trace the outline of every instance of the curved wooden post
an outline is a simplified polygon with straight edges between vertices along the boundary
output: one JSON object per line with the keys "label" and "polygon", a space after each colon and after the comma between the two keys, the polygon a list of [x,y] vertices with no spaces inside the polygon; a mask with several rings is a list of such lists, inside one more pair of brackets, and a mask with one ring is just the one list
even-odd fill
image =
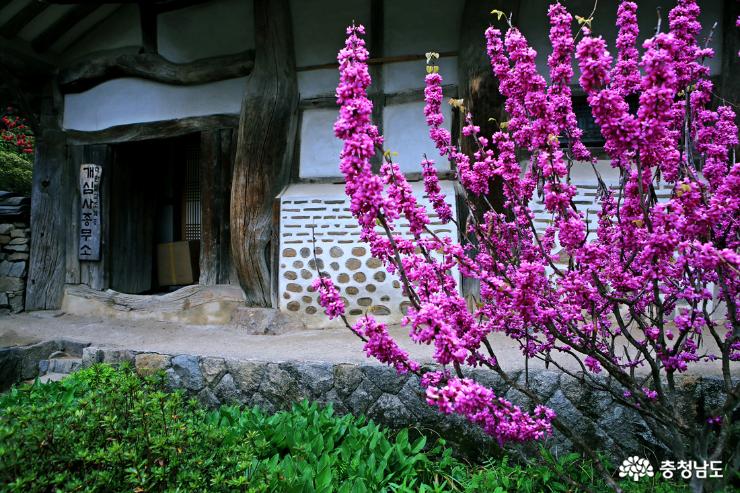
{"label": "curved wooden post", "polygon": [[271,238],[273,225],[271,208],[273,199],[287,183],[296,133],[298,98],[291,19],[288,0],[254,0],[256,37],[255,67],[248,79],[241,110],[231,192],[231,212],[230,216],[232,257],[239,280],[249,305],[268,307],[272,305],[268,244]]}

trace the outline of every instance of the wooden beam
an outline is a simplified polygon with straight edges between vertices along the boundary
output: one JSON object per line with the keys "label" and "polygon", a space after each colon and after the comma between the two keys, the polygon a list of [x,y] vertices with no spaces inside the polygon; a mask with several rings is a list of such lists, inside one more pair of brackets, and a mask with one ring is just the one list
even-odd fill
{"label": "wooden beam", "polygon": [[289,180],[298,120],[298,93],[289,0],[254,0],[256,50],[255,67],[248,80],[242,104],[238,134],[237,154],[235,159],[231,195],[231,235],[232,257],[239,280],[249,305],[271,307],[276,296],[271,289],[268,246],[273,232],[272,208],[274,199]]}
{"label": "wooden beam", "polygon": [[[379,65],[393,63],[398,63],[410,61],[426,60],[425,54],[410,54],[406,55],[402,55],[369,58],[368,65]],[[297,72],[327,69],[338,69],[338,63],[332,61],[332,63],[309,65],[295,68]],[[459,55],[457,51],[448,51],[446,52],[440,52],[440,58],[454,57]]]}
{"label": "wooden beam", "polygon": [[211,0],[159,0],[152,5],[157,14],[182,9],[201,4],[206,3]]}
{"label": "wooden beam", "polygon": [[12,17],[0,27],[0,32],[5,37],[9,39],[14,37],[37,16],[50,6],[47,2],[40,0],[33,0],[20,10]]}
{"label": "wooden beam", "polygon": [[97,9],[100,4],[88,3],[75,6],[66,12],[58,19],[33,39],[31,43],[34,50],[38,52],[45,52],[63,35],[78,23]]}
{"label": "wooden beam", "polygon": [[[424,88],[418,88],[416,89],[410,89],[393,93],[386,94],[384,97],[386,106],[390,105],[401,104],[412,102],[417,102],[424,101]],[[443,85],[443,96],[450,98],[456,98],[458,93],[458,88],[456,84]]]}
{"label": "wooden beam", "polygon": [[[424,88],[416,88],[390,93],[383,94],[382,97],[385,105],[401,104],[411,102],[415,102],[424,101]],[[301,110],[310,109],[319,109],[338,108],[336,101],[336,96],[332,94],[324,94],[309,98],[301,99],[300,106]],[[458,93],[458,86],[454,84],[443,85],[443,96],[450,98],[456,98]]]}
{"label": "wooden beam", "polygon": [[198,60],[188,63],[179,64],[168,61],[157,53],[144,53],[138,54],[117,52],[101,54],[61,70],[58,79],[60,88],[64,93],[81,92],[109,80],[122,77],[136,77],[174,85],[193,85],[246,76],[251,72],[254,66],[254,50],[250,50],[240,53]]}
{"label": "wooden beam", "polygon": [[69,143],[77,144],[114,143],[173,137],[201,131],[207,129],[234,127],[238,126],[239,119],[236,115],[223,114],[219,115],[198,116],[172,120],[119,125],[96,131],[65,130]]}

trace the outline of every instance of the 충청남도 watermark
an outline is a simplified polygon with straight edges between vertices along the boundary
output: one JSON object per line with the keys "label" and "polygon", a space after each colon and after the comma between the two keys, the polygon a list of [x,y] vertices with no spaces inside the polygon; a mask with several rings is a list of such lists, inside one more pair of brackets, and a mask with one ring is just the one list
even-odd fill
{"label": "\ucda9\uccad\ub0a8\ub3c4 watermark", "polygon": [[[723,478],[722,465],[721,461],[687,461],[681,460],[677,461],[665,460],[661,462],[659,469],[664,479],[671,479],[679,474],[682,479],[688,480],[695,477],[700,479],[713,478]],[[636,456],[630,456],[625,459],[619,467],[619,476],[622,478],[628,478],[634,481],[638,481],[644,477],[653,477],[655,474],[654,468],[647,458]]]}

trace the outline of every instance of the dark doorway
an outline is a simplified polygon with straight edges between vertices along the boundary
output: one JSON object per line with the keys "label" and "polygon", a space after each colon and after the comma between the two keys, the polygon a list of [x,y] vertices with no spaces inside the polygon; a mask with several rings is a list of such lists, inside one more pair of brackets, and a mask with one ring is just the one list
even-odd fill
{"label": "dark doorway", "polygon": [[[114,160],[111,179],[110,196],[110,263],[111,267],[110,288],[117,291],[134,294],[143,294],[169,291],[177,286],[159,284],[157,257],[162,245],[189,240],[189,247],[196,260],[200,237],[200,197],[199,156],[200,134],[191,134],[183,137],[125,143],[114,146]],[[198,283],[197,260],[193,267],[192,283]]]}

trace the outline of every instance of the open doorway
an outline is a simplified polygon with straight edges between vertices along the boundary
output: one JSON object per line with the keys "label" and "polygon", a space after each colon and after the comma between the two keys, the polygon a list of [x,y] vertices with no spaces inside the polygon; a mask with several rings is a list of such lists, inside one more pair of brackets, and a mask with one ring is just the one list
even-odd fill
{"label": "open doorway", "polygon": [[150,294],[168,292],[183,285],[199,283],[198,260],[200,247],[201,229],[199,154],[200,134],[190,134],[182,137],[125,143],[114,146],[114,156],[110,192],[110,285],[113,290],[134,294]]}

